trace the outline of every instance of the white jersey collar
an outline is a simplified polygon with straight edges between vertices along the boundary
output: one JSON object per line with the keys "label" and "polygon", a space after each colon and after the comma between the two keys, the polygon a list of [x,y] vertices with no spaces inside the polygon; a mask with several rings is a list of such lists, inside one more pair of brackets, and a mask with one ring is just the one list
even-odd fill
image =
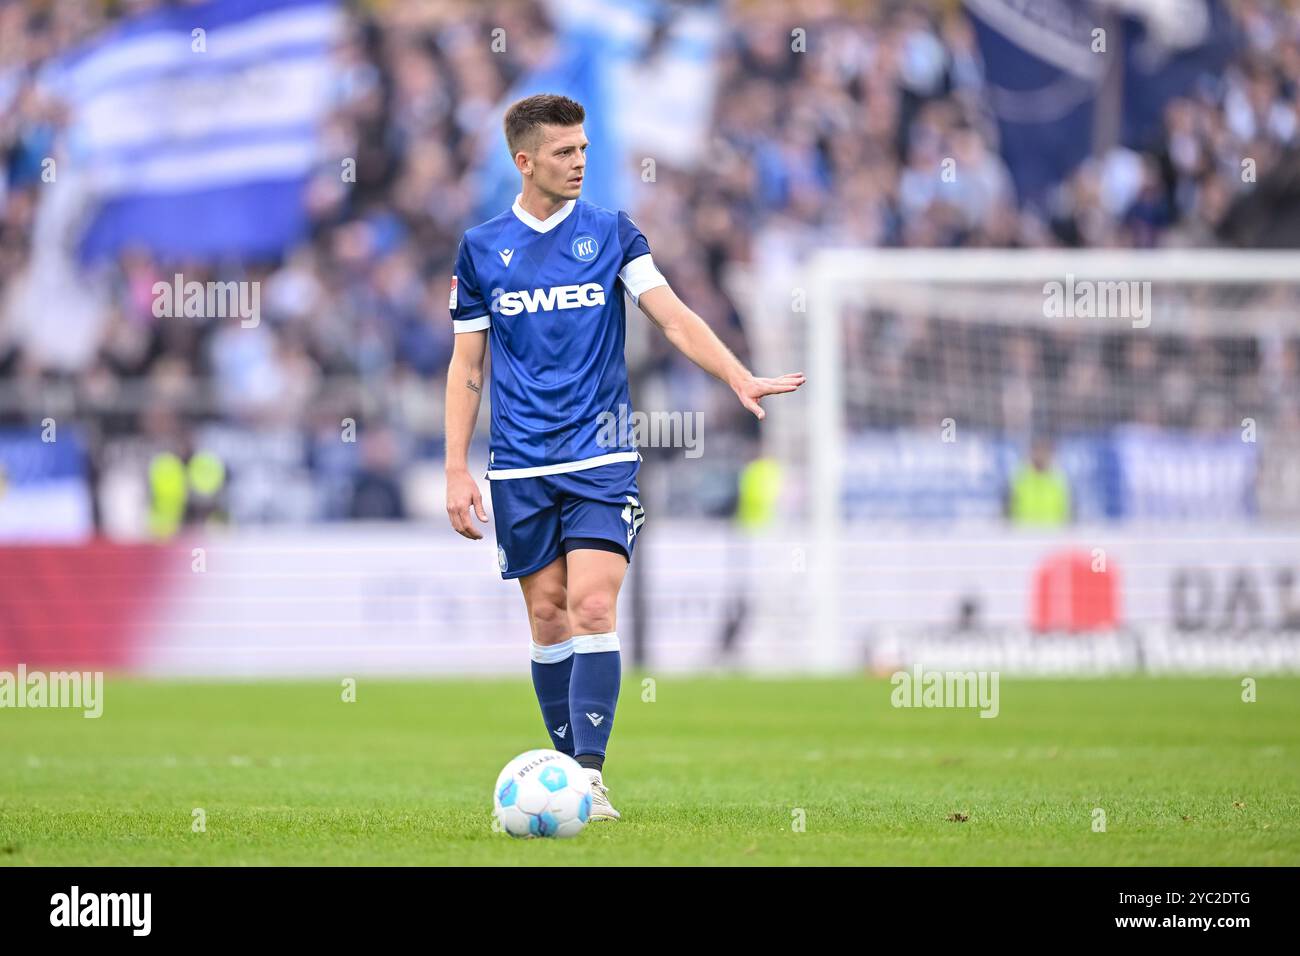
{"label": "white jersey collar", "polygon": [[522,194],[518,194],[512,207],[512,211],[519,220],[537,232],[544,233],[551,231],[563,222],[572,212],[576,204],[576,200],[569,200],[559,209],[545,220],[541,220],[524,210],[521,204]]}

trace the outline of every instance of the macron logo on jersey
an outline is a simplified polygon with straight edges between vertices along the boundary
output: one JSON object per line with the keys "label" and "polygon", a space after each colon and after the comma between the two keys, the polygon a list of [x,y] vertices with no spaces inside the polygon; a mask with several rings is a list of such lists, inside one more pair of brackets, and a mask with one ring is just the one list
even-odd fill
{"label": "macron logo on jersey", "polygon": [[496,302],[497,312],[507,316],[517,315],[522,312],[535,313],[539,311],[565,310],[604,305],[606,300],[604,290],[599,283],[587,283],[578,285],[557,286],[546,289],[501,293]]}

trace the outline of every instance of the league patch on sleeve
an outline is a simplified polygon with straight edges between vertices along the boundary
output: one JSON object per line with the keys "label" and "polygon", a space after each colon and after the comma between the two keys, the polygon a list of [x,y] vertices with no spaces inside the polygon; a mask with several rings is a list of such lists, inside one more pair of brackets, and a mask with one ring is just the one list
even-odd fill
{"label": "league patch on sleeve", "polygon": [[457,276],[453,275],[451,279],[449,299],[449,310],[455,311],[457,307],[457,295],[458,281]]}

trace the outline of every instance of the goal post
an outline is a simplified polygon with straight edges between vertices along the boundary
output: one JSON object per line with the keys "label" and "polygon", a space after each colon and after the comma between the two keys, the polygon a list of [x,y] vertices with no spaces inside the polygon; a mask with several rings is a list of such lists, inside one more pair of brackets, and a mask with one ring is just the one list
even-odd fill
{"label": "goal post", "polygon": [[[1088,355],[1087,368],[1108,362],[1116,337],[1149,336],[1165,340],[1157,351],[1172,356],[1174,382],[1197,375],[1199,367],[1178,368],[1179,356],[1211,355],[1218,336],[1241,338],[1240,348],[1226,350],[1227,362],[1256,362],[1300,335],[1300,256],[1295,252],[1191,249],[1131,250],[927,250],[829,249],[817,252],[791,277],[806,293],[807,311],[780,309],[779,282],[755,283],[752,310],[770,318],[783,311],[789,324],[786,340],[802,342],[808,365],[807,419],[802,423],[807,451],[803,519],[808,522],[811,542],[808,565],[812,614],[808,670],[829,673],[855,664],[845,640],[844,538],[855,524],[845,510],[846,442],[854,430],[846,412],[856,402],[872,418],[870,393],[870,373],[844,345],[849,338],[863,339],[860,324],[885,314],[907,334],[938,322],[948,329],[1028,329],[1063,337],[1064,368],[1068,368],[1071,348]],[[1030,431],[999,415],[997,361],[983,363],[991,373],[962,371],[970,406],[938,370],[931,379],[903,380],[895,402],[905,406],[910,395],[925,401],[927,385],[957,396],[954,406],[994,408],[991,428],[1018,435]],[[1287,416],[1276,439],[1295,446],[1300,440]],[[1122,421],[1122,413],[1097,408],[1096,423]],[[1045,378],[1024,385],[1031,408]],[[964,407],[953,407],[950,416],[961,428]],[[784,356],[767,355],[767,364],[784,367]],[[1084,401],[1072,414],[1091,414]],[[789,436],[770,439],[788,445]],[[942,420],[931,423],[937,436]],[[1246,395],[1255,384],[1239,386]]]}

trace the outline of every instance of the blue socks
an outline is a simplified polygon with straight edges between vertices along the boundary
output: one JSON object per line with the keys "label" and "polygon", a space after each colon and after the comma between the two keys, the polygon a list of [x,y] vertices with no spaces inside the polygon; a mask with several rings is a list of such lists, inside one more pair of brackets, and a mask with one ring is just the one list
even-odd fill
{"label": "blue socks", "polygon": [[546,646],[532,643],[532,679],[545,723],[555,749],[570,756],[574,756],[574,735],[570,719],[570,686],[574,660],[574,638],[556,645]]}
{"label": "blue socks", "polygon": [[572,637],[572,671],[569,681],[569,698],[568,707],[572,728],[572,752],[581,759],[585,754],[598,769],[604,757],[611,732],[621,679],[621,661],[617,632],[601,634],[579,635]]}
{"label": "blue socks", "polygon": [[549,647],[532,643],[532,680],[545,723],[555,749],[570,756],[585,757],[584,765],[590,764],[599,769],[603,761],[611,732],[621,680],[621,659],[617,632],[579,636]]}

